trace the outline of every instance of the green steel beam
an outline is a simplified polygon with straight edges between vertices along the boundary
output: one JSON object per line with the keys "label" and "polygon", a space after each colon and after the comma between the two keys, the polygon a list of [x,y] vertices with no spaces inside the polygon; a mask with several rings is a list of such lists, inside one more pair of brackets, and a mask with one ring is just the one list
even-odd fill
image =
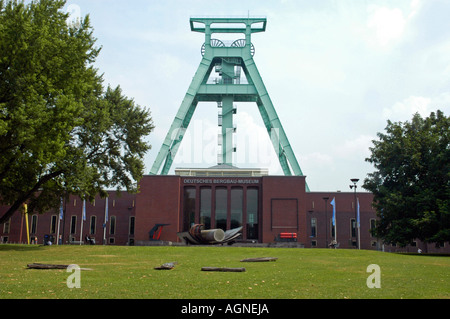
{"label": "green steel beam", "polygon": [[[248,30],[247,26],[250,26],[250,33],[265,32],[267,23],[267,17],[236,17],[232,18],[228,17],[192,17],[190,20],[191,31],[196,32],[205,33],[209,32],[214,33],[246,33]],[[214,28],[210,26],[214,24],[218,24],[218,27]],[[238,27],[236,26],[244,23],[245,27]],[[253,27],[254,24],[259,24],[255,27]],[[198,24],[204,25],[199,27]],[[228,24],[228,27],[223,27]],[[233,25],[234,27],[229,26]]]}
{"label": "green steel beam", "polygon": [[233,102],[233,96],[227,95],[222,98],[222,164],[232,165],[233,143],[233,107],[234,109]]}
{"label": "green steel beam", "polygon": [[205,57],[204,57],[195,75],[182,103],[168,132],[161,148],[152,167],[150,174],[153,175],[158,175],[161,167],[164,163],[163,169],[160,174],[163,175],[168,175],[171,165],[184,136],[185,132],[189,125],[197,104],[198,103],[195,99],[196,94],[208,73],[207,72],[212,62]]}
{"label": "green steel beam", "polygon": [[[257,91],[260,101],[258,104],[260,112],[266,127],[271,135],[276,134],[278,138],[271,138],[275,142],[276,140],[279,145],[274,145],[275,150],[280,158],[282,157],[286,157],[292,167],[293,175],[302,176],[303,174],[283,128],[283,127],[267,91],[253,59],[251,57],[244,61],[249,76],[252,80]],[[291,175],[290,169],[284,165],[280,162],[286,175]]]}

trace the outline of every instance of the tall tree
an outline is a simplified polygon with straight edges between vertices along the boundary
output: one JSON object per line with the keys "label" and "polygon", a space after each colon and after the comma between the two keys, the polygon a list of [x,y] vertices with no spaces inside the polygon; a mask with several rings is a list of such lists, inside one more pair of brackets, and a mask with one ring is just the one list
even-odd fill
{"label": "tall tree", "polygon": [[397,243],[404,246],[416,239],[426,242],[442,243],[450,240],[450,118],[445,116],[440,110],[424,119],[419,114],[415,114],[411,122],[403,122],[393,123],[389,121],[384,133],[378,133],[379,141],[373,141],[372,155],[366,160],[373,164],[376,169],[374,173],[369,174],[363,186],[374,194],[374,202],[379,219],[374,234],[390,243]]}
{"label": "tall tree", "polygon": [[105,196],[104,188],[124,188],[132,193],[137,190],[137,182],[142,176],[144,167],[142,159],[151,146],[144,139],[154,129],[149,111],[135,104],[133,100],[123,96],[120,87],[104,89],[102,76],[93,65],[101,49],[95,46],[96,42],[88,15],[78,23],[67,23],[69,16],[63,10],[65,0],[46,0],[34,1],[27,5],[19,1],[0,1],[0,203],[11,207],[0,219],[0,223],[6,222],[26,201],[29,205],[29,211],[46,212],[49,208],[58,206],[61,196],[72,194],[91,200],[98,192]]}

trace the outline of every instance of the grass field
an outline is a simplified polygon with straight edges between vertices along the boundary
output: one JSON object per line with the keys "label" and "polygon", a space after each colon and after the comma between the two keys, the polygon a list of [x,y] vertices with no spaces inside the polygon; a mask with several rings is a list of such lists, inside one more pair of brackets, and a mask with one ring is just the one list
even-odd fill
{"label": "grass field", "polygon": [[[124,247],[102,246],[39,246],[0,245],[0,299],[109,299],[114,298],[129,299],[294,299],[298,298],[331,299],[400,299],[450,299],[450,256],[406,255],[370,251],[319,249],[217,247]],[[71,274],[64,270],[34,270],[26,268],[29,263],[74,264],[93,270],[81,272],[81,288],[68,289],[67,279]],[[366,282],[371,273],[367,273],[367,266],[375,263],[380,267],[381,288],[368,289]],[[202,272],[201,267],[246,267],[246,272],[235,273]],[[253,257],[277,257],[278,261],[261,263],[241,263],[241,259]],[[167,262],[179,262],[175,268],[168,271],[158,271],[153,268]]]}

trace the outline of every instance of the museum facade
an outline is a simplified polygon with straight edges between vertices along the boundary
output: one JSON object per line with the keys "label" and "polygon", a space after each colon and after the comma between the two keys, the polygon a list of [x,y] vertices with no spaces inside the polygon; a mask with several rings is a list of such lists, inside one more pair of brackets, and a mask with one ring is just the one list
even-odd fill
{"label": "museum facade", "polygon": [[[93,202],[85,204],[85,218],[83,218],[83,203],[80,198],[72,196],[64,202],[62,215],[58,207],[44,214],[25,214],[17,213],[6,223],[0,227],[1,243],[27,243],[27,217],[31,244],[62,244],[147,245],[186,245],[177,233],[188,231],[193,225],[202,224],[205,229],[219,229],[228,230],[242,227],[241,234],[233,243],[241,245],[268,245],[313,248],[337,247],[347,249],[361,249],[416,252],[420,249],[425,252],[450,252],[448,243],[438,246],[417,241],[403,248],[385,244],[371,235],[371,229],[375,227],[377,219],[376,213],[372,206],[373,194],[366,192],[306,192],[305,176],[270,176],[263,170],[241,170],[233,168],[221,169],[213,168],[204,170],[178,170],[176,174],[167,176],[153,175],[144,176],[140,182],[138,194],[110,191],[108,200],[97,197]],[[334,199],[335,215],[331,204]],[[8,208],[2,207],[0,214]]]}

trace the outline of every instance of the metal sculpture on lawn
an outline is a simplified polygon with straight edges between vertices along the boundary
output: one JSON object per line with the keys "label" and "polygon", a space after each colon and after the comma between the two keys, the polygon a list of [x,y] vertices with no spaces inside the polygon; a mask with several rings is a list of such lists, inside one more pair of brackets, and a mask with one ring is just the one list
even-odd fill
{"label": "metal sculpture on lawn", "polygon": [[203,224],[194,224],[188,232],[181,232],[177,233],[178,237],[182,240],[187,244],[200,245],[207,245],[232,244],[241,234],[242,226],[226,231],[221,230],[223,229],[213,229],[205,230]]}

